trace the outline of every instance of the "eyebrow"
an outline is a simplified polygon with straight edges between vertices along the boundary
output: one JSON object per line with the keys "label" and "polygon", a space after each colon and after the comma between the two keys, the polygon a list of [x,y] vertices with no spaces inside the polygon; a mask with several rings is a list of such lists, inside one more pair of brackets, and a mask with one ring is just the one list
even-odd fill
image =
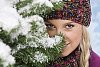
{"label": "eyebrow", "polygon": [[45,23],[49,23],[49,21],[45,21]]}
{"label": "eyebrow", "polygon": [[45,24],[53,24],[48,21],[46,21]]}
{"label": "eyebrow", "polygon": [[65,23],[66,24],[70,24],[75,22],[69,21],[71,22]]}

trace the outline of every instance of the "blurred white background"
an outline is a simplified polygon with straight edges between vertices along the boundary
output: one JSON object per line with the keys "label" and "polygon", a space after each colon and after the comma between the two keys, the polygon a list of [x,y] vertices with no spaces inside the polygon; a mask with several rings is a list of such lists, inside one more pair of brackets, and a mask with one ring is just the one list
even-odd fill
{"label": "blurred white background", "polygon": [[91,45],[93,50],[100,56],[100,0],[91,0],[92,16],[92,20],[89,28],[89,31],[91,39]]}

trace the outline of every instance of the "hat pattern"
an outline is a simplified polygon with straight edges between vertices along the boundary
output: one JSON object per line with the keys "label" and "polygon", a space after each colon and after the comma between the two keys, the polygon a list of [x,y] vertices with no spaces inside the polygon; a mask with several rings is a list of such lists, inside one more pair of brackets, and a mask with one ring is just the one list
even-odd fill
{"label": "hat pattern", "polygon": [[44,19],[48,20],[49,19],[58,19],[69,20],[73,21],[77,23],[79,23],[85,26],[89,26],[90,25],[91,17],[91,12],[90,1],[88,0],[63,0],[64,2],[64,7],[62,9],[53,11],[47,15]]}

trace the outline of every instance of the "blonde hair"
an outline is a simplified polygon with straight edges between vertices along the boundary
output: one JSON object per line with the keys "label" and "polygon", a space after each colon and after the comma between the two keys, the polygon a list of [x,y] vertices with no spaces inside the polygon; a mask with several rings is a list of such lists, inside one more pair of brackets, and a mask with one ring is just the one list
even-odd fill
{"label": "blonde hair", "polygon": [[89,34],[86,27],[84,26],[82,26],[82,41],[80,45],[80,48],[82,52],[80,58],[80,67],[89,67],[89,63],[90,51],[90,43]]}

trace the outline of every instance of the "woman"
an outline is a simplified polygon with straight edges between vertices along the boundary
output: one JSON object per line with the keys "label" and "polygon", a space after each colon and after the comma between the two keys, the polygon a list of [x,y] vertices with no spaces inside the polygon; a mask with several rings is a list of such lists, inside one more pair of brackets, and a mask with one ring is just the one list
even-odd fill
{"label": "woman", "polygon": [[45,18],[46,22],[45,22],[49,36],[52,37],[56,35],[59,35],[61,33],[64,35],[65,45],[63,49],[61,54],[62,56],[54,61],[50,62],[51,63],[47,66],[50,67],[100,67],[100,58],[97,54],[93,52],[90,46],[89,36],[86,28],[87,27],[89,26],[91,20],[91,16],[90,1],[88,0],[63,0],[64,2],[65,3],[63,8],[59,10],[53,11]]}

